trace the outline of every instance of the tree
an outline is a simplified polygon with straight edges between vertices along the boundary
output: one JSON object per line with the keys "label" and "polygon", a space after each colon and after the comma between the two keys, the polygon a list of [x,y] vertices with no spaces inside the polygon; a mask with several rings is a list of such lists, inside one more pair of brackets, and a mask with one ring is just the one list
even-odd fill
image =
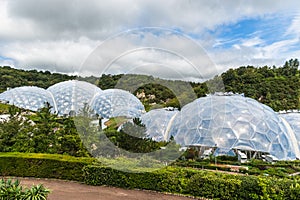
{"label": "tree", "polygon": [[46,102],[44,107],[40,109],[39,110],[34,117],[33,120],[36,124],[35,128],[33,131],[33,135],[32,139],[33,147],[35,152],[43,152],[52,153],[56,152],[57,144],[55,144],[56,138],[57,138],[55,132],[55,131],[58,127],[59,126],[55,119],[58,116],[53,114],[52,115],[51,110],[52,108],[48,102]]}
{"label": "tree", "polygon": [[23,133],[23,130],[27,129],[28,125],[28,121],[27,119],[22,117],[21,114],[21,110],[18,108],[14,106],[10,106],[9,109],[9,116],[10,114],[8,121],[2,122],[0,128],[0,151],[5,152],[13,151],[14,150],[14,146],[18,139],[17,139],[19,135]]}
{"label": "tree", "polygon": [[112,129],[109,128],[105,130],[105,134],[110,140],[112,142],[118,147],[127,151],[137,153],[145,153],[152,152],[159,149],[167,143],[163,142],[158,142],[154,141],[149,138],[147,138],[146,129],[145,125],[141,123],[141,119],[136,118],[131,122],[127,122],[122,125],[122,129],[119,131]]}
{"label": "tree", "polygon": [[287,76],[296,75],[297,71],[298,71],[299,63],[298,59],[291,59],[288,61],[286,61],[283,67],[283,74]]}

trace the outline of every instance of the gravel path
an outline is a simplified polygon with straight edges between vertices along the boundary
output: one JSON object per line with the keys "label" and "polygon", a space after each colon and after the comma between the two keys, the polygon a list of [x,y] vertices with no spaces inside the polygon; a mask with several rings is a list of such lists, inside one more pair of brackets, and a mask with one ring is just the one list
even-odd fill
{"label": "gravel path", "polygon": [[22,178],[17,178],[21,181],[21,185],[29,187],[33,185],[42,184],[47,188],[51,190],[51,192],[48,197],[49,200],[120,200],[180,200],[190,200],[194,198],[165,194],[149,191],[129,190],[111,187],[97,186],[91,186],[75,182],[59,180],[47,179]]}

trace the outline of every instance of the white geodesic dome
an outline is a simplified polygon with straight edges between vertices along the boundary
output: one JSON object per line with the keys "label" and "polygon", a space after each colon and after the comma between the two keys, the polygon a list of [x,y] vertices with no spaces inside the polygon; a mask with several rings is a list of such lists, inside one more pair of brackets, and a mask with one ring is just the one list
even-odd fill
{"label": "white geodesic dome", "polygon": [[146,113],[141,116],[141,122],[146,126],[147,132],[146,130],[147,137],[152,139],[155,141],[164,141],[168,140],[168,136],[167,133],[168,133],[171,126],[173,120],[175,116],[178,112],[178,110],[157,109],[154,109]]}
{"label": "white geodesic dome", "polygon": [[94,111],[96,113],[103,118],[109,118],[121,116],[133,118],[139,118],[144,111],[144,107],[143,105],[139,100],[139,99],[132,94],[124,90],[118,89],[109,89],[105,90],[101,91],[103,92],[97,94],[93,99],[91,103],[91,107]]}
{"label": "white geodesic dome", "polygon": [[200,98],[184,106],[179,114],[175,118],[169,133],[174,136],[176,142],[184,146],[194,145],[215,147],[227,149],[237,149],[264,152],[269,153],[282,160],[294,159],[299,156],[299,151],[296,139],[288,124],[283,121],[271,108],[260,103],[255,100],[238,95],[230,96],[217,96],[214,95],[206,97]]}
{"label": "white geodesic dome", "polygon": [[39,109],[44,107],[46,102],[48,102],[53,108],[53,112],[57,111],[57,107],[53,97],[51,93],[45,89],[33,86],[22,86],[24,87],[19,87],[11,89],[0,94],[0,101],[6,102],[11,105],[14,105],[18,107],[34,111],[36,111]]}
{"label": "white geodesic dome", "polygon": [[51,86],[46,90],[42,88],[25,86],[15,88],[0,94],[0,100],[7,103],[16,105],[16,106],[34,111],[45,106],[44,102],[48,102],[54,108],[51,110],[59,115],[76,115],[83,111],[85,104],[89,110],[93,110],[97,114],[103,118],[108,118],[120,116],[123,116],[131,118],[140,117],[145,112],[143,104],[132,94],[124,90],[118,89],[108,89],[103,91],[96,86],[87,82],[74,80],[61,82]]}
{"label": "white geodesic dome", "polygon": [[87,82],[74,80],[69,80],[71,81],[67,81],[61,82],[49,87],[47,90],[48,91],[52,93],[54,98],[57,105],[58,114],[61,115],[67,114],[66,115],[70,114],[70,112],[75,112],[73,113],[78,114],[85,104],[90,105],[91,101],[94,97],[97,94],[102,92],[102,90],[96,86],[92,84]]}

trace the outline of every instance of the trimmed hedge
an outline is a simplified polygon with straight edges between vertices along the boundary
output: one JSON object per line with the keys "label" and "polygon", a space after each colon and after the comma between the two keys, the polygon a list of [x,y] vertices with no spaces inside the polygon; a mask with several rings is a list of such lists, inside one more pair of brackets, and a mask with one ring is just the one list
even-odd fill
{"label": "trimmed hedge", "polygon": [[190,171],[178,168],[168,168],[157,171],[140,173],[136,173],[121,171],[116,170],[111,168],[100,166],[89,165],[84,167],[83,172],[84,170],[85,183],[91,185],[104,185],[125,188],[134,189],[132,188],[151,190],[165,192],[178,193],[182,193],[186,184],[187,179],[197,172],[190,170]]}
{"label": "trimmed hedge", "polygon": [[133,188],[151,190],[163,192],[177,193],[191,195],[197,197],[201,197],[217,199],[295,199],[295,200],[300,198],[300,180],[282,179],[268,177],[252,176],[235,175],[199,170],[181,168],[169,167],[158,171],[142,173],[133,173],[121,171],[106,167],[93,165],[84,166],[84,176],[86,184],[95,185],[105,185],[126,188]]}
{"label": "trimmed hedge", "polygon": [[53,178],[80,181],[92,185],[105,185],[131,189],[133,188],[191,195],[197,197],[201,197],[217,199],[295,199],[300,199],[300,180],[292,179],[283,179],[268,177],[235,175],[194,169],[175,167],[167,167],[158,171],[139,173],[120,171],[99,165],[90,165],[96,161],[94,158],[81,158],[68,156],[48,154],[7,153],[0,153],[0,171],[3,176],[11,176],[49,178]]}
{"label": "trimmed hedge", "polygon": [[184,167],[188,167],[202,169],[218,170],[225,171],[231,171],[231,168],[228,166],[221,166],[208,163],[202,162],[188,162],[182,163],[184,162],[179,162],[174,164],[173,165],[173,166]]}
{"label": "trimmed hedge", "polygon": [[53,178],[71,180],[83,182],[83,175],[82,171],[83,167],[91,163],[95,160],[91,158],[81,158],[69,156],[53,154],[45,154],[23,153],[0,153],[0,172],[2,176],[11,176],[28,177],[49,178]]}

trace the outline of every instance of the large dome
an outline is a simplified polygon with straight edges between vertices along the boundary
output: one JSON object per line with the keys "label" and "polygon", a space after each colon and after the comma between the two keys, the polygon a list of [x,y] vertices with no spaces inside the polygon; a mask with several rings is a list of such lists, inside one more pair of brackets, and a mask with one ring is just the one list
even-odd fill
{"label": "large dome", "polygon": [[46,90],[42,88],[31,86],[22,86],[24,87],[19,87],[12,89],[11,89],[0,94],[0,101],[3,101],[21,108],[28,109],[34,111],[36,111],[41,108],[44,107],[46,102],[48,102],[53,108],[54,112],[58,110],[57,109],[55,102],[51,93]]}
{"label": "large dome", "polygon": [[91,104],[91,108],[98,114],[103,118],[108,118],[120,116],[130,117],[133,118],[140,117],[143,112],[144,112],[144,108],[143,104],[139,101],[139,99],[132,94],[124,90],[118,89],[108,89],[106,90],[101,91],[103,92],[97,94],[94,98]]}
{"label": "large dome", "polygon": [[175,116],[178,112],[178,110],[157,109],[154,109],[142,115],[141,118],[142,123],[146,126],[147,132],[147,137],[151,138],[156,141],[166,141],[168,138],[167,132],[168,133],[171,126],[173,120]]}
{"label": "large dome", "polygon": [[85,103],[89,105],[91,101],[97,93],[101,92],[102,90],[96,86],[87,82],[74,80],[69,80],[71,81],[66,81],[58,83],[48,88],[47,91],[51,92],[52,93],[57,105],[58,114],[61,115],[65,114],[69,114],[72,112],[78,113],[84,106]]}
{"label": "large dome", "polygon": [[279,159],[295,159],[296,156],[299,157],[299,151],[294,134],[289,129],[289,125],[282,120],[272,109],[252,99],[237,95],[231,96],[217,96],[213,95],[206,97],[200,98],[183,107],[180,113],[176,116],[170,132],[178,143],[184,146],[194,145],[216,147],[227,149],[237,149],[255,151],[265,152],[275,156]]}

